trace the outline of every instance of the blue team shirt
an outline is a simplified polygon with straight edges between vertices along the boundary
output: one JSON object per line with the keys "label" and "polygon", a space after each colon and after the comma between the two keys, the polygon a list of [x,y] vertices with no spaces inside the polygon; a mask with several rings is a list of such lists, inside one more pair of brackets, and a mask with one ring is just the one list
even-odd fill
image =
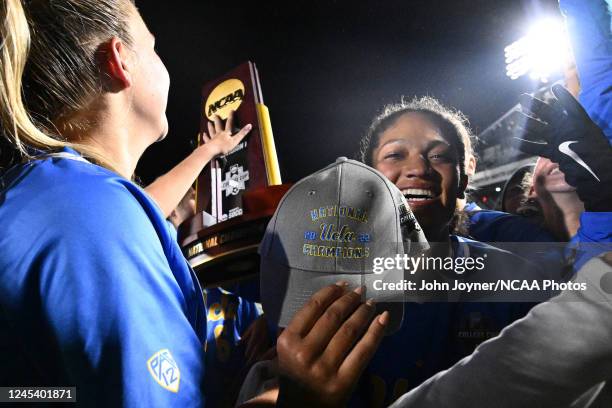
{"label": "blue team shirt", "polygon": [[565,257],[573,258],[575,271],[579,269],[589,260],[605,252],[612,251],[612,213],[608,212],[584,212],[580,218],[580,226],[575,236],[569,242]]}
{"label": "blue team shirt", "polygon": [[[440,371],[450,367],[462,358],[472,353],[478,344],[497,335],[504,327],[527,314],[534,303],[457,302],[453,303],[434,302],[436,303],[405,303],[403,323],[398,332],[383,339],[379,348],[366,369],[351,401],[350,407],[385,407],[400,396]],[[484,270],[488,273],[510,276],[515,271],[522,271],[522,276],[531,275],[535,278],[539,275],[536,267],[529,261],[510,253],[482,243],[463,238],[452,236],[455,256],[487,257],[487,262],[495,267]]]}
{"label": "blue team shirt", "polygon": [[474,203],[467,203],[464,209],[468,214],[469,218],[469,233],[472,238],[481,242],[555,242],[557,241],[548,230],[520,216],[498,211],[481,209]]}
{"label": "blue team shirt", "polygon": [[[544,250],[542,245],[520,246],[516,249],[522,257],[551,268],[563,268],[570,264],[574,271],[579,270],[588,260],[612,249],[612,212],[582,212],[580,219],[580,226],[576,234],[565,248],[558,245],[551,245]],[[476,240],[493,244],[508,242],[542,243],[557,241],[549,232],[542,227],[519,216],[502,212],[482,209],[473,203],[468,203],[465,207],[470,219],[469,234]],[[511,247],[505,245],[506,249]]]}
{"label": "blue team shirt", "polygon": [[[612,0],[560,0],[559,5],[566,19],[566,23],[580,82],[581,90],[579,96],[579,101],[594,122],[601,128],[612,143]],[[583,213],[581,217],[581,226],[576,236],[571,239],[570,250],[575,249],[575,264],[577,269],[591,258],[611,249],[612,235],[612,213],[600,213]]]}
{"label": "blue team shirt", "polygon": [[[207,327],[206,325],[205,362],[206,372],[204,378],[207,405],[212,407],[225,406],[233,406],[234,400],[238,395],[239,389],[248,369],[245,353],[246,345],[240,342],[245,332],[262,314],[261,305],[236,294],[218,287],[210,287],[203,290],[206,313]],[[171,222],[166,221],[173,238],[177,240],[177,230]]]}
{"label": "blue team shirt", "polygon": [[145,406],[150,407],[203,406],[204,348],[206,337],[206,314],[201,290],[193,272],[185,260],[160,211],[147,194],[135,184],[105,169],[82,160],[73,150],[65,149],[61,157],[48,157],[15,167],[4,174],[0,189],[0,344],[3,361],[1,385],[20,385],[76,386],[78,402],[84,406]]}
{"label": "blue team shirt", "polygon": [[206,288],[204,292],[207,311],[207,341],[205,351],[206,370],[205,383],[207,401],[212,407],[223,406],[233,406],[243,380],[247,372],[245,352],[245,344],[241,343],[241,339],[245,332],[262,313],[261,306],[220,288]]}
{"label": "blue team shirt", "polygon": [[612,19],[611,15],[612,1],[608,0],[559,0],[561,10],[565,14],[569,36],[580,81],[581,89],[579,100],[582,105],[596,124],[600,127],[612,143]]}

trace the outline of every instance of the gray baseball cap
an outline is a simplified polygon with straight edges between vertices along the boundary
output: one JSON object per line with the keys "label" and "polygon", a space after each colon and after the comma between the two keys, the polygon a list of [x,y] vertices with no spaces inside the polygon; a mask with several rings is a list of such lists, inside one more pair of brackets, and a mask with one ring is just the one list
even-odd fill
{"label": "gray baseball cap", "polygon": [[404,269],[388,269],[381,273],[374,273],[373,262],[375,258],[395,258],[410,253],[411,249],[423,250],[428,248],[424,235],[400,190],[378,171],[360,162],[341,157],[334,163],[297,182],[284,196],[268,225],[259,250],[261,258],[260,277],[263,308],[269,322],[280,327],[286,327],[294,315],[317,290],[339,281],[347,281],[351,287],[365,286],[364,298],[374,298],[379,311],[389,310],[390,318],[387,334],[395,332],[402,325],[405,295],[404,290],[374,290],[374,282],[400,283],[404,278]]}

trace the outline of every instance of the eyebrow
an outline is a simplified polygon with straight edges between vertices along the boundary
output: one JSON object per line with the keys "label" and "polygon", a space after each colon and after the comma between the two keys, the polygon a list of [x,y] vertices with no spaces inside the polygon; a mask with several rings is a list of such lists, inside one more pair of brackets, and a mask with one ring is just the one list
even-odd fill
{"label": "eyebrow", "polygon": [[436,147],[440,145],[443,145],[449,148],[453,146],[448,142],[445,140],[433,140],[427,144],[426,149],[427,151],[431,150]]}
{"label": "eyebrow", "polygon": [[[426,150],[428,151],[439,145],[446,145],[444,146],[452,147],[451,143],[445,140],[431,140],[426,146]],[[392,139],[386,142],[379,147],[379,149],[382,148],[387,145],[395,143],[407,144],[409,143],[406,139],[400,138],[396,139]]]}
{"label": "eyebrow", "polygon": [[406,143],[408,142],[404,139],[400,138],[396,139],[394,139],[390,140],[379,146],[379,148],[381,148],[387,145],[395,143]]}

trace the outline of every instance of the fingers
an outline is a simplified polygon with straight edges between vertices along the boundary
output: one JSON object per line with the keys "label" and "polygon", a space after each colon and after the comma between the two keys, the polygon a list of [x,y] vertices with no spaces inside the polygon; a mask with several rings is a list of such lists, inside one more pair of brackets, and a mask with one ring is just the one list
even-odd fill
{"label": "fingers", "polygon": [[212,138],[216,135],[216,132],[214,126],[212,122],[208,121],[207,123],[208,133],[209,137]]}
{"label": "fingers", "polygon": [[513,137],[513,141],[514,147],[523,152],[527,154],[538,156],[546,156],[546,152],[548,144],[544,142],[539,142],[525,139],[517,137]]}
{"label": "fingers", "polygon": [[200,134],[202,143],[206,143],[210,141],[211,140],[207,133],[205,132],[201,132]]}
{"label": "fingers", "polygon": [[516,112],[513,117],[518,130],[512,141],[513,147],[525,153],[539,156],[546,155],[545,152],[548,147],[548,140],[549,134],[548,125],[541,121],[528,116],[524,113]]}
{"label": "fingers", "polygon": [[[361,303],[363,286],[346,294],[345,285],[329,285],[312,296],[310,302],[301,309],[278,339],[276,349],[278,353],[279,368],[281,375],[281,387],[287,400],[293,406],[299,403],[303,406],[343,406],[356,382],[377,348],[388,324],[389,319],[387,311],[379,316],[368,327],[368,322],[374,314],[374,307],[372,302]],[[306,334],[302,339],[297,333]],[[367,326],[366,334],[361,337]]]}
{"label": "fingers", "polygon": [[252,127],[252,125],[250,124],[248,124],[242,128],[238,133],[233,136],[233,139],[235,139],[235,144],[237,144],[251,131]]}
{"label": "fingers", "polygon": [[231,110],[226,121],[224,130],[230,133],[231,134],[233,128],[233,124],[234,112],[236,111]]}
{"label": "fingers", "polygon": [[336,300],[332,305],[328,307],[315,324],[312,329],[307,335],[305,340],[308,345],[316,355],[325,349],[332,338],[345,321],[360,305],[363,289],[364,288],[360,287]]}
{"label": "fingers", "polygon": [[389,322],[389,313],[386,311],[373,320],[364,336],[360,339],[341,365],[338,371],[338,375],[346,381],[353,383],[361,374],[378,348],[380,342],[384,336],[385,330]]}
{"label": "fingers", "polygon": [[542,137],[546,136],[548,128],[546,124],[539,120],[526,115],[523,115],[517,125],[522,131],[524,136],[532,136]]}
{"label": "fingers", "polygon": [[532,113],[532,115],[545,122],[550,123],[557,120],[558,112],[556,112],[556,107],[541,100],[531,96],[527,94],[523,94],[519,97],[522,110],[527,114]]}
{"label": "fingers", "polygon": [[223,124],[221,119],[218,115],[214,115],[213,118],[214,123],[214,127],[215,133],[210,135],[212,136],[215,134],[224,130]]}
{"label": "fingers", "polygon": [[347,283],[338,283],[340,284],[330,285],[323,288],[314,294],[302,309],[297,312],[287,327],[287,331],[297,334],[302,337],[306,335],[311,329],[319,318],[334,301],[344,294]]}
{"label": "fingers", "polygon": [[532,139],[535,137],[540,138],[544,137],[548,130],[548,124],[534,117],[530,116],[526,113],[515,109],[508,118],[510,126],[515,127],[520,131],[513,131],[513,134],[521,138]]}
{"label": "fingers", "polygon": [[577,117],[582,119],[586,119],[590,120],[590,118],[582,106],[573,96],[567,89],[562,86],[557,84],[552,87],[552,91],[555,96],[563,107],[569,114]]}
{"label": "fingers", "polygon": [[375,315],[376,309],[373,301],[369,300],[365,303],[361,304],[358,308],[344,323],[332,339],[326,349],[323,358],[328,366],[338,368],[355,343],[363,334],[367,329],[370,322]]}

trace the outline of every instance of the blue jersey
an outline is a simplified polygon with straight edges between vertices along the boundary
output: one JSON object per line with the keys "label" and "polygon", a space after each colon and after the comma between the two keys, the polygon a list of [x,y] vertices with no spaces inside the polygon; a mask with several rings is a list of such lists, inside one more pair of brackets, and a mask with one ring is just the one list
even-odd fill
{"label": "blue jersey", "polygon": [[62,153],[15,167],[3,175],[0,187],[0,342],[3,364],[1,385],[20,385],[76,386],[78,402],[84,406],[203,406],[204,350],[206,335],[206,314],[201,290],[193,272],[185,260],[160,211],[147,194],[135,184],[105,169],[82,160],[73,150],[65,149]]}
{"label": "blue jersey", "polygon": [[[505,326],[522,317],[533,307],[534,303],[501,303],[469,302],[447,303],[438,302],[418,304],[406,302],[403,322],[399,331],[383,339],[379,348],[363,375],[350,405],[354,407],[386,406],[404,393],[417,386],[436,373],[450,367],[460,359],[472,353],[478,344],[497,335]],[[460,253],[463,248],[468,248],[470,257],[486,257],[492,264],[512,271],[521,269],[525,271],[533,270],[533,277],[537,275],[534,265],[522,258],[485,244],[452,236],[456,256],[467,256]]]}
{"label": "blue jersey", "polygon": [[[564,252],[564,244],[557,244],[557,239],[545,228],[521,216],[493,210],[483,210],[474,203],[468,203],[464,209],[469,217],[469,237],[515,253],[528,260],[551,269],[562,270],[568,267],[569,262]],[[508,243],[515,243],[514,246]]]}
{"label": "blue jersey", "polygon": [[[203,290],[204,300],[206,308],[207,330],[205,348],[205,364],[206,368],[205,383],[207,405],[214,407],[233,406],[247,369],[245,353],[245,345],[240,343],[243,333],[262,315],[262,309],[260,304],[246,299],[233,293],[218,287],[211,287]],[[177,240],[177,230],[171,222],[166,221],[173,238]],[[240,283],[235,285],[238,288]]]}
{"label": "blue jersey", "polygon": [[580,82],[581,90],[579,97],[580,102],[594,122],[601,128],[610,141],[612,141],[612,19],[611,15],[612,1],[608,0],[559,0],[560,7],[566,18],[568,31],[572,47]]}
{"label": "blue jersey", "polygon": [[584,212],[580,218],[580,226],[575,236],[571,239],[565,256],[574,258],[574,264],[575,270],[580,269],[588,260],[605,252],[612,251],[612,212]]}
{"label": "blue jersey", "polygon": [[[601,128],[612,143],[612,0],[559,0],[559,5],[566,19],[566,23],[579,77],[581,89],[579,97],[579,101],[594,122]],[[592,257],[612,249],[612,213],[584,213],[581,217],[581,226],[576,236],[572,238],[569,250],[577,249],[575,255],[576,270]]]}
{"label": "blue jersey", "polygon": [[524,217],[499,211],[489,210],[484,210],[473,203],[468,203],[464,209],[468,214],[469,218],[469,235],[474,239],[481,242],[553,242],[557,241],[548,230],[535,223],[528,220]]}
{"label": "blue jersey", "polygon": [[233,406],[247,369],[244,345],[240,343],[241,337],[248,328],[261,314],[261,308],[258,304],[246,300],[236,295],[219,288],[206,288],[204,292],[207,311],[207,339],[205,351],[206,368],[205,385],[207,401],[210,406]]}
{"label": "blue jersey", "polygon": [[[580,226],[575,236],[571,238],[569,245],[565,249],[558,245],[551,245],[545,248],[541,245],[521,246],[516,247],[518,254],[531,261],[552,268],[561,269],[570,265],[575,272],[590,259],[612,249],[612,212],[584,212],[580,218]],[[507,242],[544,243],[557,241],[546,229],[519,216],[497,211],[483,210],[473,203],[468,203],[465,208],[469,215],[470,221],[469,230],[470,236],[480,241],[493,244]],[[504,249],[512,248],[508,245]]]}

